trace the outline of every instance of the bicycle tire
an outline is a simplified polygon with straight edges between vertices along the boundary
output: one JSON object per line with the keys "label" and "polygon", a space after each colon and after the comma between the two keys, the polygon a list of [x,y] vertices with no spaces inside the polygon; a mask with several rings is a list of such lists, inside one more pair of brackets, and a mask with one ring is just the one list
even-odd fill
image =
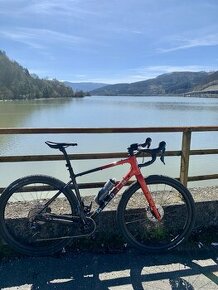
{"label": "bicycle tire", "polygon": [[[77,207],[77,201],[72,191],[67,188],[63,189],[65,183],[52,177],[43,175],[32,175],[21,178],[14,182],[5,189],[0,198],[0,234],[4,241],[12,248],[16,251],[22,254],[34,256],[42,256],[51,255],[62,250],[70,241],[69,239],[59,239],[60,234],[63,238],[63,232],[69,232],[69,227],[63,226],[64,228],[59,234],[61,224],[60,226],[52,222],[42,222],[37,225],[36,228],[30,226],[30,222],[31,214],[50,198],[58,191],[61,192],[60,196],[53,201],[49,206],[49,212],[57,214],[73,214],[75,215]],[[34,186],[39,186],[41,191],[34,191],[33,189]],[[45,240],[51,236],[52,236],[53,240]],[[40,238],[41,242],[36,240]],[[58,239],[54,239],[55,235]]]}
{"label": "bicycle tire", "polygon": [[125,191],[119,203],[117,211],[117,220],[119,227],[127,242],[132,246],[143,252],[160,252],[172,249],[179,245],[184,239],[188,237],[194,225],[195,217],[195,208],[194,201],[189,191],[178,181],[170,177],[159,175],[153,175],[145,178],[145,181],[157,206],[162,217],[161,221],[157,221],[152,214],[147,201],[142,191],[138,182],[136,182]]}

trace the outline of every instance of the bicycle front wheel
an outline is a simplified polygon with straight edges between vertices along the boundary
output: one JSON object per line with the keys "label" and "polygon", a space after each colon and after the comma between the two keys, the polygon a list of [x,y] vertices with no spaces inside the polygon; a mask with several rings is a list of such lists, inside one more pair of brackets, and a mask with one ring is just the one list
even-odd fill
{"label": "bicycle front wheel", "polygon": [[[53,254],[63,249],[68,244],[69,240],[63,237],[69,236],[72,230],[72,226],[49,219],[49,216],[57,217],[64,215],[69,217],[76,213],[76,200],[72,192],[67,189],[64,189],[65,184],[57,179],[48,176],[37,175],[33,176],[29,176],[19,179],[16,181],[4,191],[0,198],[0,229],[1,235],[5,242],[15,250],[23,254],[34,256],[41,256]],[[45,206],[48,201],[52,199],[53,198],[52,202]],[[58,196],[54,197],[56,193]]]}
{"label": "bicycle front wheel", "polygon": [[145,179],[147,185],[161,216],[161,220],[159,221],[155,218],[141,189],[139,183],[135,183],[126,190],[123,195],[118,206],[117,217],[118,224],[128,243],[141,251],[156,252],[169,250],[175,247],[185,239],[190,233],[193,227],[195,218],[195,208],[193,199],[189,191],[181,183],[174,179],[165,176],[153,175]]}

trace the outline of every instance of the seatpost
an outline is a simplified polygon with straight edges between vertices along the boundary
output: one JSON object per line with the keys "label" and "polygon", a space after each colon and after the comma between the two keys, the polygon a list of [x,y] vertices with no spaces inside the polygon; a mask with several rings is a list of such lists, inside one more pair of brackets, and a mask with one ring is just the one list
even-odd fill
{"label": "seatpost", "polygon": [[75,175],[72,167],[71,164],[69,157],[64,147],[63,147],[59,149],[63,154],[65,158],[66,162],[66,166],[70,174],[70,178],[74,180],[75,179]]}

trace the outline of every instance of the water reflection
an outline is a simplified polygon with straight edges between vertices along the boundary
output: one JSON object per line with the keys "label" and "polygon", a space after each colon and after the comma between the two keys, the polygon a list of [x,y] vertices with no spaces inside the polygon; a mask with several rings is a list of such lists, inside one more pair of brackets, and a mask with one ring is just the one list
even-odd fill
{"label": "water reflection", "polygon": [[[54,121],[55,119],[55,110],[62,111],[63,106],[68,106],[71,100],[65,99],[55,99],[51,100],[38,100],[12,101],[0,102],[0,128],[27,127],[40,127],[44,127],[48,126],[47,121],[47,117],[50,111],[52,111],[54,115]],[[1,154],[5,151],[10,152],[16,151],[15,144],[19,144],[21,139],[26,139],[26,136],[13,135],[1,135],[0,144]],[[25,148],[24,143],[21,143],[22,148]],[[32,142],[33,143],[34,136],[32,136]]]}
{"label": "water reflection", "polygon": [[[14,101],[10,101],[0,102],[0,126],[1,128],[6,127],[28,127],[29,121],[29,119],[36,111],[38,115],[39,114],[46,111],[51,110],[55,108],[59,108],[60,111],[63,106],[70,104],[72,100],[64,99],[53,99],[49,100],[36,100]],[[46,119],[46,114],[42,117]]]}

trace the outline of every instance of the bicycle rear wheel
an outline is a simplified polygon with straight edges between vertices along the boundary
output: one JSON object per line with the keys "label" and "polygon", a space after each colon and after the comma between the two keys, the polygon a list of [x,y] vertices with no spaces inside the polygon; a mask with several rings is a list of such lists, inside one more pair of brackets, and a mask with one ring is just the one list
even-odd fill
{"label": "bicycle rear wheel", "polygon": [[[77,202],[72,192],[67,189],[62,188],[66,185],[62,182],[49,176],[36,175],[34,176],[29,176],[19,179],[16,181],[4,191],[0,198],[0,231],[2,237],[8,245],[18,252],[28,255],[37,256],[51,255],[61,250],[69,243],[69,239],[62,238],[70,235],[72,231],[72,225],[53,221],[48,221],[50,220],[42,217],[50,214],[58,216],[62,215],[71,216],[76,214]],[[47,206],[43,210],[39,219],[35,219],[36,215],[43,207],[57,192],[61,193]]]}
{"label": "bicycle rear wheel", "polygon": [[118,206],[117,215],[117,220],[121,231],[129,244],[135,247],[141,251],[156,252],[169,250],[175,247],[185,239],[190,233],[193,227],[195,218],[195,208],[193,199],[190,193],[181,183],[174,179],[165,176],[153,175],[145,179],[147,185],[158,209],[162,219],[159,221],[154,217],[150,209],[147,201],[138,183],[136,182],[125,191]]}

